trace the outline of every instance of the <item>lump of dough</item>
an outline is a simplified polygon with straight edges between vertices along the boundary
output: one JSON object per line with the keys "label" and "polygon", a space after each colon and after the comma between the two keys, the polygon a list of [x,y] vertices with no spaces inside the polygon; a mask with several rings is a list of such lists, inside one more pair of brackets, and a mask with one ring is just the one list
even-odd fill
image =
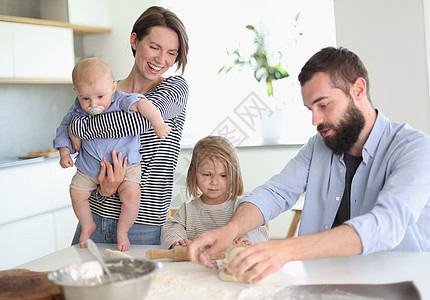
{"label": "lump of dough", "polygon": [[233,249],[229,252],[225,254],[225,258],[222,262],[222,266],[221,270],[218,275],[218,278],[223,281],[233,282],[246,283],[246,282],[243,277],[243,274],[240,278],[235,277],[232,273],[227,271],[227,267],[229,264],[237,254],[247,248],[245,247],[238,247]]}

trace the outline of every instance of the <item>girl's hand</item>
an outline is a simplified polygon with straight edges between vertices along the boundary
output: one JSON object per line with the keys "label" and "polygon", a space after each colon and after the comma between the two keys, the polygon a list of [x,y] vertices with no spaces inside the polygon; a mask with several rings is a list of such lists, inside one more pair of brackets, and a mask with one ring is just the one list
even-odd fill
{"label": "girl's hand", "polygon": [[127,164],[127,156],[123,160],[121,152],[117,155],[115,151],[112,151],[113,167],[105,157],[103,158],[103,162],[101,162],[101,169],[98,178],[100,186],[99,193],[103,196],[110,196],[114,194],[117,190],[119,186],[124,180],[126,174]]}
{"label": "girl's hand", "polygon": [[188,246],[191,242],[191,241],[187,239],[182,239],[184,240],[180,240],[173,243],[172,246],[168,249],[171,249],[176,246]]}
{"label": "girl's hand", "polygon": [[232,243],[233,244],[241,244],[241,243],[248,246],[253,244],[243,236],[240,237],[236,238],[235,238]]}

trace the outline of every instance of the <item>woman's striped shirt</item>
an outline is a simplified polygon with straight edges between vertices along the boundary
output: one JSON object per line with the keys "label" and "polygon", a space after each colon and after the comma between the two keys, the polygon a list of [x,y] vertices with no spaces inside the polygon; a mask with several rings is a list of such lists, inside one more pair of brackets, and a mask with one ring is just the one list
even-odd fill
{"label": "woman's striped shirt", "polygon": [[[151,124],[139,113],[114,112],[90,117],[75,117],[71,123],[71,130],[74,135],[83,139],[106,138],[117,138],[130,135],[140,135],[141,145],[140,153],[142,154],[141,169],[141,197],[139,213],[135,222],[141,224],[162,226],[166,220],[167,213],[171,203],[173,186],[173,177],[180,151],[180,142],[185,121],[186,107],[189,90],[186,80],[181,76],[170,76],[144,95],[156,106],[165,121],[171,127],[171,132],[165,139],[161,139],[156,136]],[[109,197],[102,197],[95,191],[90,198],[90,205],[92,212],[103,217],[118,219],[121,211],[121,202],[117,193]]]}

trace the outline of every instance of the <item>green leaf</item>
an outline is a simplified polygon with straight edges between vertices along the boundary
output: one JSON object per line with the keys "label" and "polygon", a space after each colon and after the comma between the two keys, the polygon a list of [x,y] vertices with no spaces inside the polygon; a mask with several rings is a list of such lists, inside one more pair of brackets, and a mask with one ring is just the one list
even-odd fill
{"label": "green leaf", "polygon": [[[218,73],[224,72],[227,73],[234,67],[240,67],[249,66],[253,71],[253,75],[256,81],[260,82],[263,78],[266,82],[267,94],[272,97],[273,93],[273,80],[279,80],[291,76],[281,64],[281,61],[284,55],[281,51],[271,52],[267,52],[264,33],[259,32],[254,25],[245,25],[246,29],[253,31],[254,35],[253,44],[255,48],[254,52],[249,57],[243,58],[239,50],[240,46],[232,52],[227,51],[227,55],[234,57],[233,65],[227,68],[226,66],[220,69]],[[271,65],[269,58],[274,57],[274,52],[278,54],[278,63]],[[297,23],[292,26],[296,28],[300,16],[300,12],[295,15],[295,21]],[[298,33],[298,37],[302,35],[302,33]],[[297,44],[297,39],[295,39],[295,40]]]}

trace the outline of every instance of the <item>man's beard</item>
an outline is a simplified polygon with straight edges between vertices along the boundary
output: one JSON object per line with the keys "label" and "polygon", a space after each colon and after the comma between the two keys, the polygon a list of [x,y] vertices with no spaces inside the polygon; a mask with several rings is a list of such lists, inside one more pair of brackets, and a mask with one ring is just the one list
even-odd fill
{"label": "man's beard", "polygon": [[333,129],[334,136],[323,137],[325,144],[337,154],[345,153],[349,151],[353,146],[357,142],[359,135],[364,127],[365,123],[364,117],[362,113],[357,107],[353,105],[352,99],[348,105],[348,106],[341,119],[336,126],[330,123],[322,124],[318,125],[317,130],[321,131],[325,129]]}

